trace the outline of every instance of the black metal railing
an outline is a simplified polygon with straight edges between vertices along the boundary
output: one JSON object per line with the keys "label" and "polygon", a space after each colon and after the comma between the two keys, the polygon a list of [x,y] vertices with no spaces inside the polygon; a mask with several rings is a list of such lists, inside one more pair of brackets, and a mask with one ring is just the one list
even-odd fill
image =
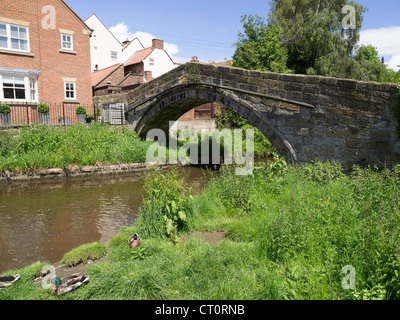
{"label": "black metal railing", "polygon": [[0,104],[5,104],[9,106],[11,112],[7,114],[0,113],[1,118],[0,123],[0,127],[13,127],[30,126],[35,123],[43,124],[51,126],[64,126],[73,125],[79,123],[89,123],[92,121],[99,121],[100,111],[94,104],[84,104],[80,105],[86,110],[86,115],[81,116],[76,113],[77,103],[47,103],[49,106],[49,113],[38,113],[38,103],[33,103],[29,102],[23,103],[19,103],[3,101],[0,101]]}

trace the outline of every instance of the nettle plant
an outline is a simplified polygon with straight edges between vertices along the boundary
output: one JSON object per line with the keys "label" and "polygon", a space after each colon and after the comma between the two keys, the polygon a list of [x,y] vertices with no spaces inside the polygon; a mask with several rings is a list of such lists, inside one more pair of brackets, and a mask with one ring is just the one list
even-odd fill
{"label": "nettle plant", "polygon": [[45,103],[40,103],[39,105],[38,103],[37,110],[40,113],[48,113],[49,111],[49,105]]}
{"label": "nettle plant", "polygon": [[178,241],[178,232],[186,228],[188,224],[188,217],[191,213],[189,202],[191,198],[190,189],[184,186],[183,179],[178,173],[175,168],[166,173],[156,170],[152,170],[147,173],[145,182],[143,187],[144,193],[144,205],[138,219],[138,226],[143,232],[149,236],[166,236],[174,242]]}
{"label": "nettle plant", "polygon": [[10,106],[6,104],[1,104],[0,107],[0,113],[5,114],[10,114],[11,112]]}

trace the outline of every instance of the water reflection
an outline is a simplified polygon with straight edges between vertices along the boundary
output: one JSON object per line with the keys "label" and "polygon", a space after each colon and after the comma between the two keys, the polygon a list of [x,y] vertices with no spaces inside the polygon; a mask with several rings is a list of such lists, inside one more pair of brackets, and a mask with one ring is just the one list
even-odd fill
{"label": "water reflection", "polygon": [[[64,253],[82,244],[94,241],[108,241],[123,226],[132,224],[137,216],[138,210],[142,202],[142,193],[143,179],[142,175],[132,173],[127,174],[100,176],[94,176],[82,178],[67,178],[54,180],[0,183],[0,272],[11,269],[19,268],[38,261],[44,261],[54,263],[60,260]],[[184,175],[186,182],[197,188],[208,178],[202,169],[190,167],[180,169]]]}

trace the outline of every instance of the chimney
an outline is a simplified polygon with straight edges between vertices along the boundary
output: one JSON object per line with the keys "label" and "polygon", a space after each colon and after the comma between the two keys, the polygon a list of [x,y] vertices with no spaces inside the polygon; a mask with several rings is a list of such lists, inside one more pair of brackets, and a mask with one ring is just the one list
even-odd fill
{"label": "chimney", "polygon": [[191,61],[190,62],[200,63],[199,62],[198,57],[197,56],[193,56]]}
{"label": "chimney", "polygon": [[164,41],[159,39],[153,39],[152,42],[152,48],[155,49],[153,48],[157,49],[164,50]]}

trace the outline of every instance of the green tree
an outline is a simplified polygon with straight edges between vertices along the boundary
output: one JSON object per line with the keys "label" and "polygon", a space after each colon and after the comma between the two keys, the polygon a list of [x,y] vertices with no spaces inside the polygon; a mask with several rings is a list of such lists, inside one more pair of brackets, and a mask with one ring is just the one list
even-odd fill
{"label": "green tree", "polygon": [[400,85],[400,70],[398,71],[397,72],[389,68],[387,68],[384,73],[382,81],[384,82],[393,83],[399,83]]}
{"label": "green tree", "polygon": [[233,58],[233,66],[247,69],[264,71],[279,72],[286,72],[290,71],[286,68],[287,60],[287,51],[284,46],[282,40],[282,32],[279,26],[272,23],[267,24],[264,18],[257,16],[251,16],[243,15],[241,22],[243,23],[244,33],[239,33],[239,40],[235,43],[236,49]]}
{"label": "green tree", "polygon": [[354,56],[343,56],[336,52],[334,52],[322,57],[317,61],[315,70],[317,70],[316,74],[341,78],[349,78],[357,80],[382,82],[386,67],[380,60],[376,48],[370,45],[364,47],[364,45],[356,49]]}
{"label": "green tree", "polygon": [[377,49],[377,48],[371,45],[361,45],[357,50],[355,57],[356,60],[361,61],[368,61],[373,63],[380,64],[381,62]]}
{"label": "green tree", "polygon": [[[288,51],[287,67],[291,69],[296,73],[307,74],[332,75],[334,67],[340,65],[343,60],[348,71],[353,70],[354,61],[349,60],[353,55],[360,36],[359,36],[363,18],[362,15],[366,10],[363,6],[354,1],[344,0],[272,0],[271,15],[271,20],[282,28],[283,36],[283,40]],[[342,13],[342,10],[345,5],[352,5],[355,9],[355,23],[354,28],[347,28],[343,26],[343,20],[346,19],[347,13]]]}

